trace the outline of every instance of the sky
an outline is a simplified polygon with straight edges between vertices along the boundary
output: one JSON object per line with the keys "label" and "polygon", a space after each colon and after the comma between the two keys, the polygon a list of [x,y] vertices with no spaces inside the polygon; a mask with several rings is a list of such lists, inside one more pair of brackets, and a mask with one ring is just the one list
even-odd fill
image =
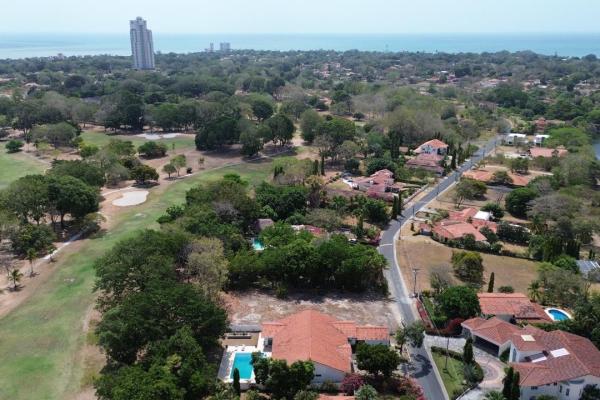
{"label": "sky", "polygon": [[121,33],[128,31],[128,21],[139,15],[147,20],[150,30],[161,33],[370,33],[377,34],[416,33],[599,33],[600,1],[596,0],[211,0],[2,0],[1,11],[0,33]]}

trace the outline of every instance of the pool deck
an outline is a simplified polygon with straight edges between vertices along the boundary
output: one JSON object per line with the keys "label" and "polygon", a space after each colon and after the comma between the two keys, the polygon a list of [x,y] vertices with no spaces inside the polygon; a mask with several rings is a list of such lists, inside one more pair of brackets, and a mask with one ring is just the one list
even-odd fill
{"label": "pool deck", "polygon": [[[262,352],[267,357],[271,357],[271,352],[264,352],[264,347],[261,338],[256,346],[240,345],[233,345],[227,346],[224,350],[218,373],[218,379],[228,383],[232,382],[231,373],[233,366],[236,353],[247,353]],[[255,383],[254,376],[253,372],[251,379],[240,379],[241,388],[245,390]]]}

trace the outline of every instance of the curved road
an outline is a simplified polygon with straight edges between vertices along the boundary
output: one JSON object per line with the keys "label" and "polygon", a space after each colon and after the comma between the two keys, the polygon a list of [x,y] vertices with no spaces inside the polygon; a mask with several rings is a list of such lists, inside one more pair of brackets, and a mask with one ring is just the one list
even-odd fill
{"label": "curved road", "polygon": [[[401,229],[413,216],[430,202],[438,195],[453,185],[461,175],[495,148],[497,141],[496,137],[489,141],[473,155],[471,159],[461,165],[459,169],[443,179],[426,194],[423,198],[404,210],[403,215],[397,220],[393,220],[383,233],[378,251],[387,259],[390,267],[385,273],[389,287],[405,323],[409,324],[420,319],[415,307],[413,301],[400,272],[395,250],[395,244]],[[409,351],[412,361],[409,372],[413,377],[417,379],[423,388],[426,399],[431,400],[442,400],[447,398],[443,385],[428,352],[425,348],[410,348]]]}

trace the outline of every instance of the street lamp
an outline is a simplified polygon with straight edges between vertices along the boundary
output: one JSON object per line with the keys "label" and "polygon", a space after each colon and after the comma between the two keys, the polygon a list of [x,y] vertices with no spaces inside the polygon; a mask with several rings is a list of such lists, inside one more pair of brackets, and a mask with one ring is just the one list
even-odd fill
{"label": "street lamp", "polygon": [[416,299],[417,295],[417,275],[420,269],[418,268],[413,268],[412,270],[414,275],[414,279],[413,290],[414,296]]}

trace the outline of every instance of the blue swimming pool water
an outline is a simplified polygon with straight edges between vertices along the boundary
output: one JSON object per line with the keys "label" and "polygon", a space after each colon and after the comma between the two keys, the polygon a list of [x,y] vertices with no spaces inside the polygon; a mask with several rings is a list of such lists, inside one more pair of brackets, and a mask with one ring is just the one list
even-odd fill
{"label": "blue swimming pool water", "polygon": [[551,309],[547,311],[551,314],[551,315],[554,320],[559,321],[563,321],[571,319],[569,317],[569,316],[562,311],[557,309]]}
{"label": "blue swimming pool water", "polygon": [[255,238],[254,240],[253,238],[253,243],[252,243],[254,250],[259,251],[260,251],[264,250],[264,246],[260,240]]}
{"label": "blue swimming pool water", "polygon": [[252,375],[253,370],[252,363],[252,353],[235,353],[233,365],[231,371],[230,377],[233,378],[233,373],[236,368],[239,370],[240,375],[240,379],[250,379]]}

